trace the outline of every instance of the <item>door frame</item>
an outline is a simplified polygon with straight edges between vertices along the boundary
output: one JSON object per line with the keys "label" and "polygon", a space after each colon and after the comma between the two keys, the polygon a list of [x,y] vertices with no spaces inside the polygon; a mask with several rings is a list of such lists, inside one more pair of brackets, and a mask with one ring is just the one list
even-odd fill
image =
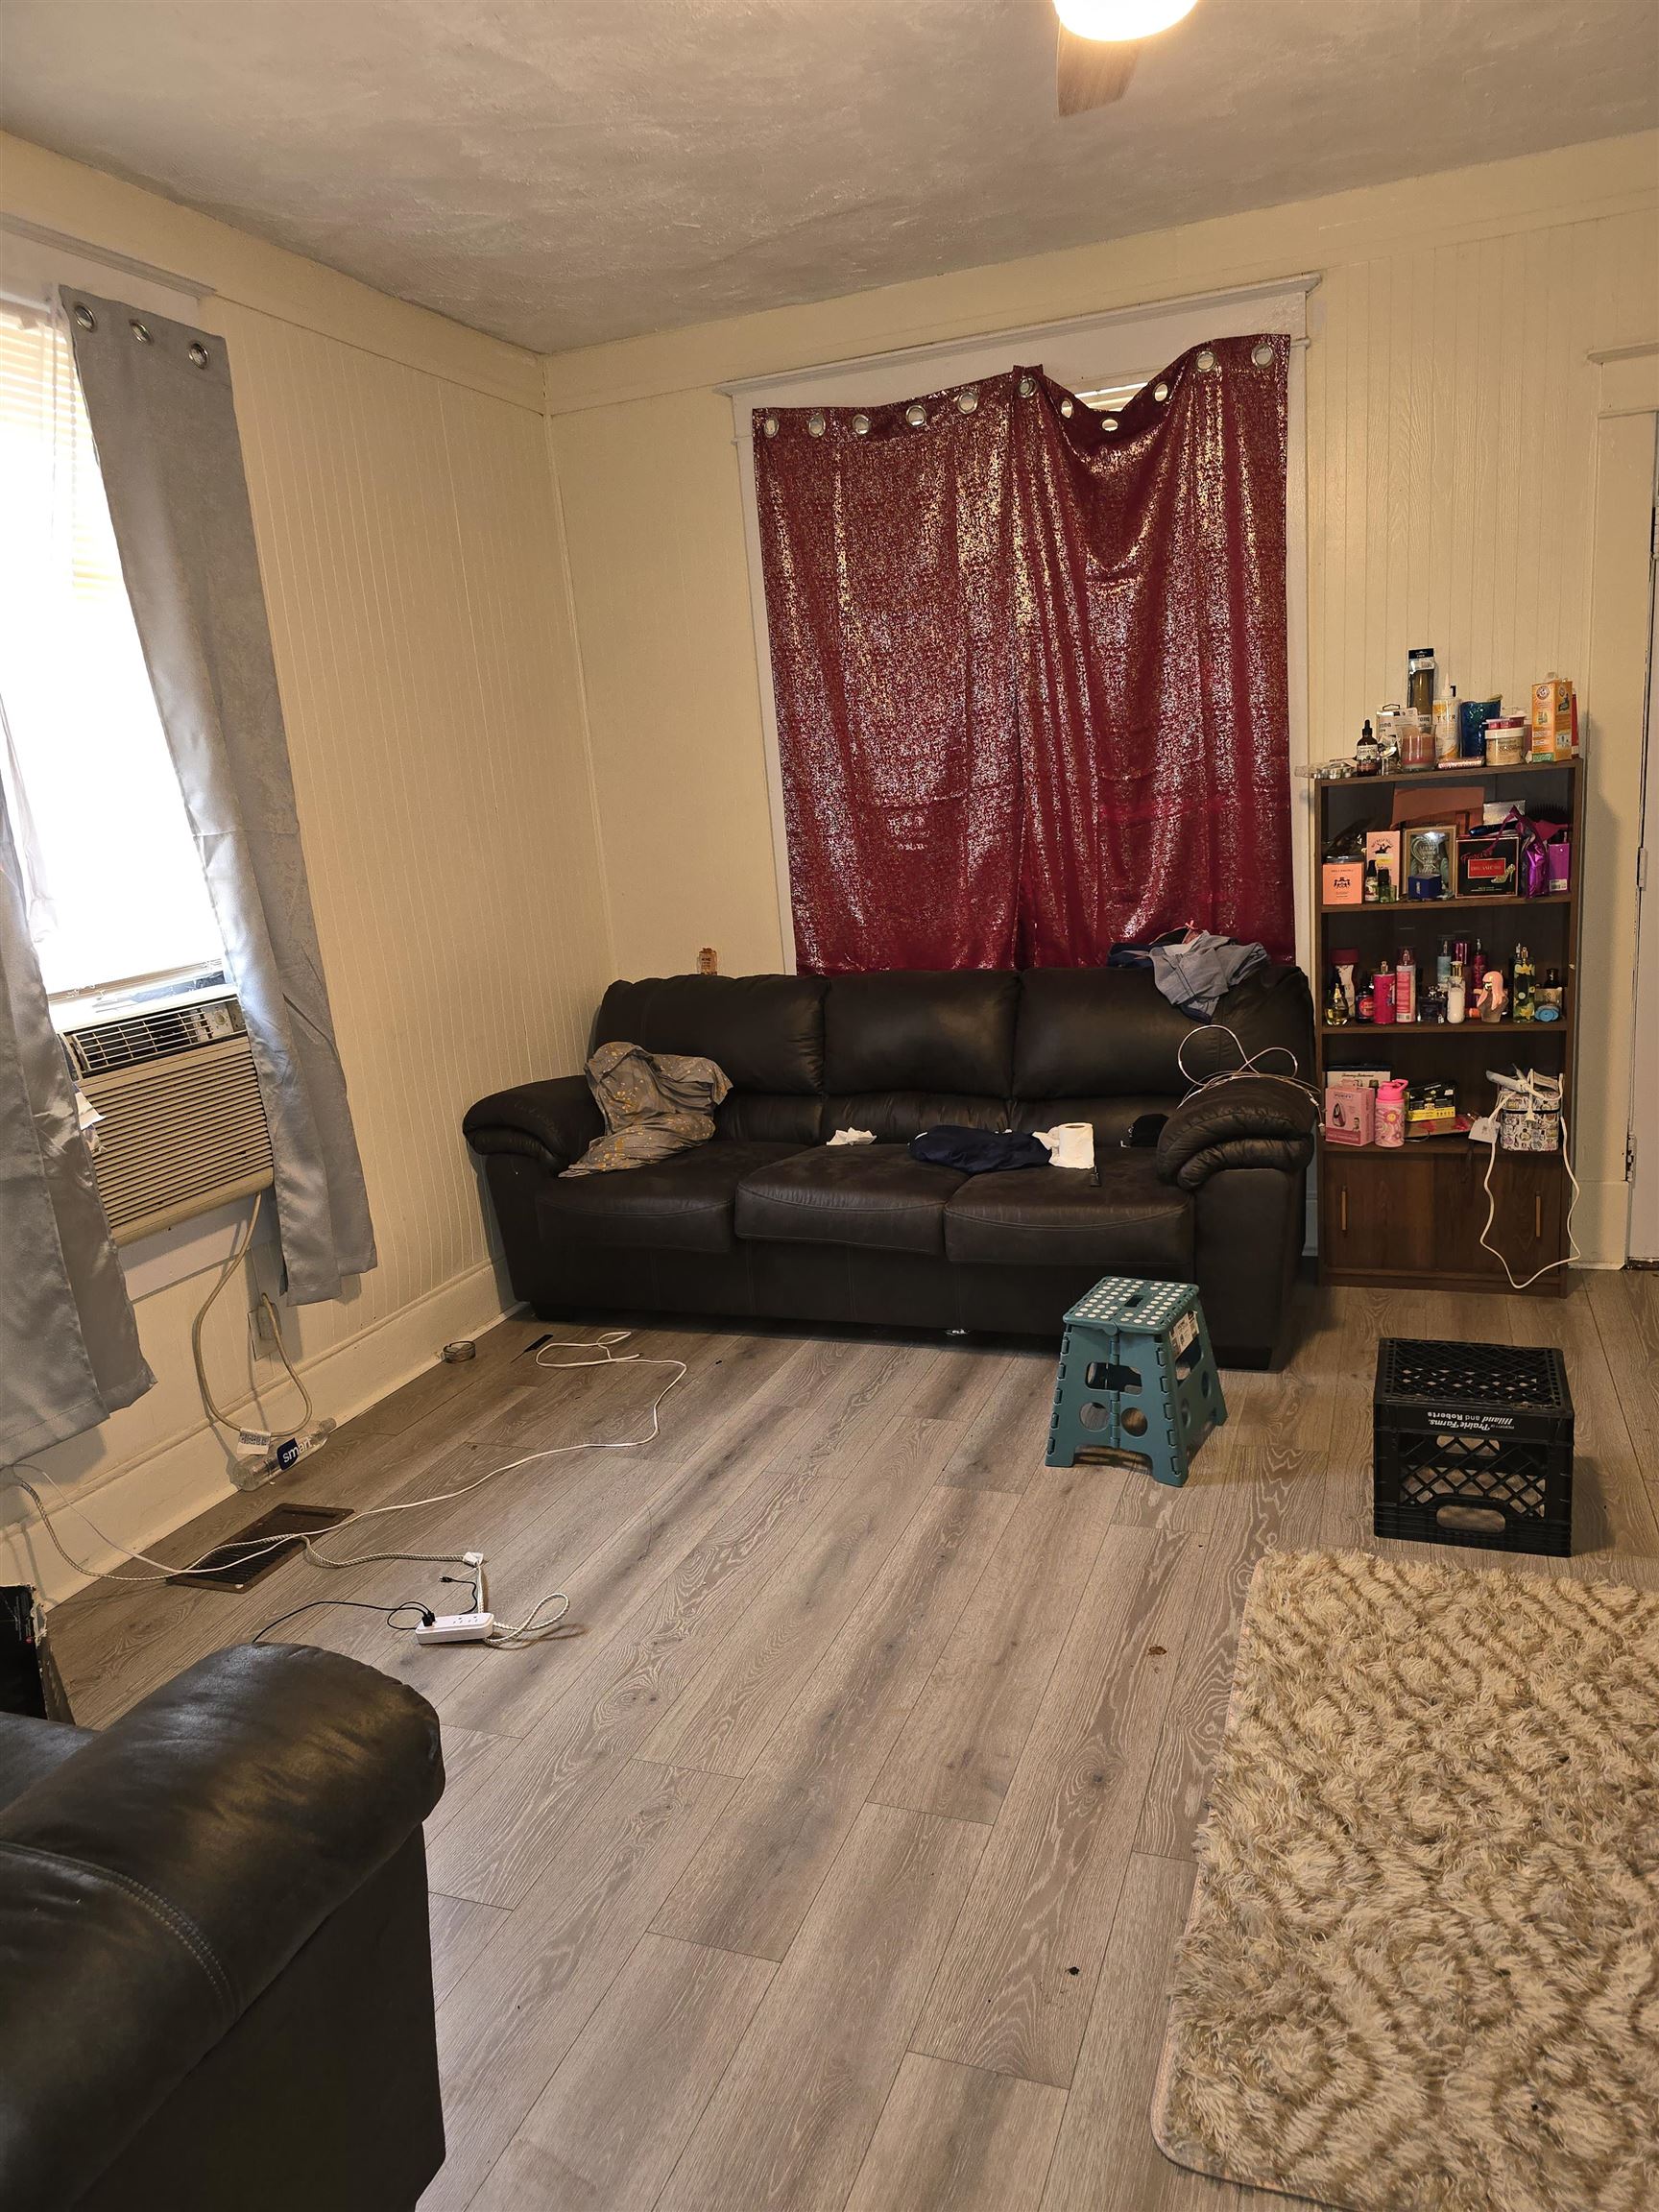
{"label": "door frame", "polygon": [[1634,1264],[1659,1265],[1659,876],[1648,855],[1659,840],[1659,455],[1656,451],[1652,517],[1650,521],[1647,700],[1644,732],[1640,840],[1637,858],[1637,926],[1629,1130],[1630,1199],[1628,1259]]}

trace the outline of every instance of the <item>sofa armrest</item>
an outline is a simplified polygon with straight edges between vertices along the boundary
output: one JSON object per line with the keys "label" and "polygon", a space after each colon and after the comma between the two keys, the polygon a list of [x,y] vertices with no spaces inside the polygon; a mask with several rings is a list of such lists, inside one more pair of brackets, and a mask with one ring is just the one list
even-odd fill
{"label": "sofa armrest", "polygon": [[293,1645],[232,1648],[200,1662],[0,1808],[0,2201],[12,2212],[75,2202],[142,2124],[228,2032],[328,1916],[387,1862],[429,1813],[444,1787],[438,1722],[429,1706],[405,1685],[334,1653]]}
{"label": "sofa armrest", "polygon": [[1156,1166],[1162,1179],[1188,1190],[1197,1190],[1216,1172],[1231,1166],[1275,1167],[1297,1171],[1311,1159],[1319,1108],[1309,1094],[1288,1080],[1263,1075],[1238,1077],[1194,1094],[1175,1109],[1159,1136]]}
{"label": "sofa armrest", "polygon": [[544,1163],[558,1172],[578,1159],[604,1130],[604,1119],[584,1074],[535,1082],[493,1094],[472,1105],[463,1119],[463,1135],[477,1154],[517,1154]]}

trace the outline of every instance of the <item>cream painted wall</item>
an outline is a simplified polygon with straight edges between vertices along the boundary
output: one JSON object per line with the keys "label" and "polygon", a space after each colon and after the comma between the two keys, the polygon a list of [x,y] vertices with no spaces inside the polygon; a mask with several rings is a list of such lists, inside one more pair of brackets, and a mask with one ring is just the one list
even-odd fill
{"label": "cream painted wall", "polygon": [[1591,854],[1585,947],[1599,970],[1581,1005],[1580,1240],[1598,1262],[1623,1260],[1628,1011],[1632,904],[1607,869],[1628,870],[1639,791],[1641,637],[1602,634],[1590,684],[1591,586],[1629,593],[1631,550],[1593,564],[1599,501],[1631,485],[1632,441],[1598,441],[1602,381],[1593,351],[1659,346],[1659,138],[1647,133],[550,358],[545,379],[587,688],[619,971],[633,975],[689,968],[700,944],[715,944],[728,973],[776,967],[781,951],[732,415],[723,382],[1316,270],[1307,367],[1310,742],[1316,757],[1350,746],[1365,714],[1401,691],[1407,646],[1428,638],[1462,693],[1520,698],[1534,677],[1557,668],[1585,686],[1593,822],[1625,826]]}
{"label": "cream painted wall", "polygon": [[[289,1330],[320,1409],[345,1417],[432,1361],[445,1338],[484,1328],[505,1309],[483,1192],[458,1131],[464,1108],[486,1090],[580,1067],[592,1008],[612,968],[580,689],[541,410],[540,367],[532,358],[14,140],[0,140],[0,205],[9,215],[207,282],[216,294],[203,314],[227,335],[318,924],[377,1230],[380,1263],[343,1305],[303,1309]],[[204,1422],[189,1358],[189,1321],[207,1285],[199,1277],[140,1301],[140,1329],[158,1386],[98,1431],[41,1458],[116,1541],[144,1545],[227,1491],[226,1457]],[[249,1364],[247,1290],[235,1286],[214,1312],[206,1353],[223,1396],[273,1373]],[[75,1580],[38,1541],[14,1530],[0,1555],[54,1595]],[[65,1515],[70,1549],[105,1565],[105,1548]],[[15,1509],[0,1497],[0,1529]]]}

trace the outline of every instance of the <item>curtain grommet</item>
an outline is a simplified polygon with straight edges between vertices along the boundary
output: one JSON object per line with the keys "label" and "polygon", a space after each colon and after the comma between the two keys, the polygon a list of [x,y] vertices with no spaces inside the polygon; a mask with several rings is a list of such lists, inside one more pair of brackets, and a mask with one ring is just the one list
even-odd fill
{"label": "curtain grommet", "polygon": [[1167,382],[1161,380],[1153,387],[1153,397],[1155,401],[1160,403],[1166,402],[1170,395],[1170,388]]}
{"label": "curtain grommet", "polygon": [[90,310],[83,303],[78,303],[73,310],[74,321],[82,329],[90,331],[96,329],[96,319]]}
{"label": "curtain grommet", "polygon": [[926,407],[921,402],[914,402],[905,409],[905,421],[912,428],[924,427],[927,420]]}
{"label": "curtain grommet", "polygon": [[1196,356],[1196,367],[1203,372],[1214,370],[1216,357],[1213,349],[1206,347],[1200,349]]}
{"label": "curtain grommet", "polygon": [[1060,401],[1059,412],[1064,419],[1070,419],[1074,411],[1074,401],[1068,396]]}
{"label": "curtain grommet", "polygon": [[1262,340],[1252,350],[1251,358],[1254,365],[1260,368],[1265,368],[1272,365],[1274,358],[1274,349],[1269,341]]}
{"label": "curtain grommet", "polygon": [[205,369],[209,364],[210,357],[207,348],[200,342],[193,342],[187,349],[187,357],[192,364],[200,369]]}
{"label": "curtain grommet", "polygon": [[139,319],[130,319],[130,328],[135,342],[145,345],[153,343],[153,335],[148,326]]}
{"label": "curtain grommet", "polygon": [[979,403],[977,391],[970,389],[957,394],[956,402],[959,412],[964,415],[970,415],[976,411]]}
{"label": "curtain grommet", "polygon": [[1036,383],[1034,377],[1026,373],[1020,378],[1018,389],[1020,397],[1028,397],[1033,396],[1036,390]]}
{"label": "curtain grommet", "polygon": [[853,416],[852,424],[854,432],[859,437],[867,436],[871,428],[871,418],[866,414],[861,412]]}
{"label": "curtain grommet", "polygon": [[1101,418],[1101,426],[1103,430],[1109,432],[1116,431],[1118,427],[1118,417],[1108,415]]}
{"label": "curtain grommet", "polygon": [[779,420],[776,415],[767,414],[762,420],[761,428],[764,435],[769,439],[777,437],[780,428]]}
{"label": "curtain grommet", "polygon": [[827,426],[827,418],[822,412],[814,411],[808,418],[806,426],[809,435],[815,438],[820,438],[825,434]]}

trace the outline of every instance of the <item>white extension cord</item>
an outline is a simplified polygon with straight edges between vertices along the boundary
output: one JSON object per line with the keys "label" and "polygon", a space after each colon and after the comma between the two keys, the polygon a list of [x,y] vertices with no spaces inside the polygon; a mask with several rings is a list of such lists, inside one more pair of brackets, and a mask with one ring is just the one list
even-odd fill
{"label": "white extension cord", "polygon": [[1572,1189],[1567,1216],[1567,1256],[1549,1262],[1518,1282],[1505,1255],[1490,1239],[1495,1221],[1497,1199],[1492,1188],[1492,1173],[1495,1156],[1500,1147],[1496,1135],[1476,1141],[1487,1142],[1488,1154],[1481,1184],[1487,1202],[1486,1219],[1478,1242],[1499,1261],[1513,1290],[1524,1290],[1553,1269],[1569,1266],[1582,1257],[1573,1236],[1573,1219],[1581,1190],[1572,1165],[1569,1148],[1570,1134],[1566,1113],[1557,1106],[1561,1137],[1561,1158]]}
{"label": "white extension cord", "polygon": [[[0,1470],[0,1481],[20,1489],[31,1500],[48,1539],[64,1562],[89,1579],[129,1586],[163,1583],[178,1577],[213,1573],[199,1560],[180,1569],[110,1538],[49,1474],[28,1461]],[[675,1372],[651,1402],[649,1430],[641,1436],[618,1440],[590,1439],[537,1450],[493,1468],[468,1483],[429,1497],[361,1509],[328,1529],[330,1538],[360,1523],[443,1504],[469,1496],[499,1477],[545,1459],[586,1451],[631,1451],[651,1443],[661,1432],[660,1407],[688,1372],[687,1362],[629,1353],[617,1359],[611,1347],[627,1340],[631,1331],[609,1331],[592,1340],[552,1340],[538,1350],[536,1366],[554,1369],[634,1363],[672,1368]],[[247,1546],[246,1558],[298,1543],[309,1562],[321,1568],[343,1570],[383,1561],[470,1568],[474,1577],[473,1615],[489,1610],[482,1602],[484,1553],[472,1550],[458,1555],[373,1551],[342,1559],[319,1551],[315,1536],[284,1534]],[[543,1596],[520,1623],[508,1624],[492,1615],[487,1632],[436,1638],[421,1640],[483,1642],[497,1649],[521,1649],[561,1630],[570,1604],[565,1592]],[[61,1508],[75,1514],[99,1542],[130,1563],[158,1570],[153,1574],[116,1574],[93,1568],[68,1551],[39,1493],[20,1469],[46,1484]],[[546,1353],[564,1350],[595,1353],[599,1358],[549,1361]],[[421,1627],[467,1617],[433,1615]],[[415,1603],[373,1610],[429,1610]],[[550,1604],[560,1609],[544,1620],[541,1616]]]}
{"label": "white extension cord", "polygon": [[288,1357],[277,1309],[268,1292],[261,1290],[257,1304],[267,1322],[281,1365],[302,1401],[301,1422],[291,1431],[271,1431],[235,1424],[216,1403],[207,1380],[202,1338],[207,1316],[249,1253],[261,1213],[265,1192],[256,1193],[247,1229],[234,1247],[192,1324],[191,1338],[194,1366],[204,1408],[216,1432],[230,1436],[236,1487],[249,1490],[292,1468],[302,1457],[319,1448],[337,1428],[331,1416],[318,1420],[309,1391]]}

